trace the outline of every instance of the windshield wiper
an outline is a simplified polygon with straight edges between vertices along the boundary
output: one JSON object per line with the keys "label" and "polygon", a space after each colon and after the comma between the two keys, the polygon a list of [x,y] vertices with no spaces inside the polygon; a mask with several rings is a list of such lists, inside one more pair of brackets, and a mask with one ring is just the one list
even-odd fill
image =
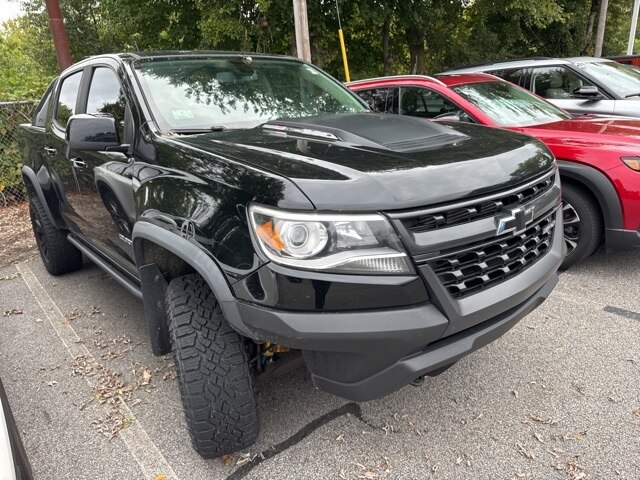
{"label": "windshield wiper", "polygon": [[185,135],[216,132],[219,132],[227,130],[227,127],[215,125],[208,128],[178,128],[170,130],[170,133]]}
{"label": "windshield wiper", "polygon": [[640,96],[640,92],[636,93],[634,93],[626,95],[625,98],[629,98],[633,97]]}

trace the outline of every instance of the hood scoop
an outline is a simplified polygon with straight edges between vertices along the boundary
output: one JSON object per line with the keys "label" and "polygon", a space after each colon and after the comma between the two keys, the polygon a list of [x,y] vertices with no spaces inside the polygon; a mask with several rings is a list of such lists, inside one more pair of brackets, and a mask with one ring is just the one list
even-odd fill
{"label": "hood scoop", "polygon": [[360,114],[344,114],[302,118],[291,121],[283,120],[278,120],[266,123],[261,128],[275,134],[318,138],[331,141],[340,141],[359,146],[390,150],[396,152],[407,153],[430,150],[466,140],[468,136],[445,125],[423,119],[389,114],[362,113]]}

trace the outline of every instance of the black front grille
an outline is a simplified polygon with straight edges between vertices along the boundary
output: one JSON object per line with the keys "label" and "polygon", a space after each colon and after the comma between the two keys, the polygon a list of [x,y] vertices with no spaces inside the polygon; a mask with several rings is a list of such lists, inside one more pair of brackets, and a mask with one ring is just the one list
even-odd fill
{"label": "black front grille", "polygon": [[555,221],[554,211],[518,234],[509,233],[492,239],[478,242],[455,249],[427,262],[442,283],[453,297],[460,298],[508,279],[533,264],[545,254],[551,247]]}
{"label": "black front grille", "polygon": [[434,213],[426,214],[403,220],[404,226],[413,233],[419,233],[469,222],[496,215],[510,207],[526,203],[541,195],[553,186],[555,176],[551,175],[518,191],[489,200],[480,201],[476,204],[469,205],[461,208],[447,209]]}

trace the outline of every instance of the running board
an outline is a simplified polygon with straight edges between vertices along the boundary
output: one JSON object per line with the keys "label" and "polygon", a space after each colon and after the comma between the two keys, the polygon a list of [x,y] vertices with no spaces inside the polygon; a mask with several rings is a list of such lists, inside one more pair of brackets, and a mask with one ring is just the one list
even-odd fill
{"label": "running board", "polygon": [[83,254],[104,271],[112,276],[112,278],[116,281],[128,291],[142,301],[142,293],[140,287],[126,277],[114,267],[108,263],[83,243],[70,234],[67,237],[68,241],[81,251]]}

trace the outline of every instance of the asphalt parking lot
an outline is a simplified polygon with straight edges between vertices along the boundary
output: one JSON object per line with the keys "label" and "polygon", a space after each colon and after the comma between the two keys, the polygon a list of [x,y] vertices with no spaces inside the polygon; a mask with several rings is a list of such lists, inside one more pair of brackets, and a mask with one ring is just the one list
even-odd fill
{"label": "asphalt parking lot", "polygon": [[640,479],[640,251],[596,256],[561,276],[561,282],[549,300],[498,341],[459,362],[441,376],[427,380],[421,388],[408,387],[377,401],[357,405],[314,389],[304,368],[278,378],[258,382],[262,432],[257,443],[247,452],[237,452],[224,460],[203,460],[191,449],[184,423],[171,356],[156,358],[150,352],[140,303],[89,262],[81,272],[55,278],[48,275],[38,258],[0,271],[0,372],[37,479],[329,479],[333,478],[450,479]]}

